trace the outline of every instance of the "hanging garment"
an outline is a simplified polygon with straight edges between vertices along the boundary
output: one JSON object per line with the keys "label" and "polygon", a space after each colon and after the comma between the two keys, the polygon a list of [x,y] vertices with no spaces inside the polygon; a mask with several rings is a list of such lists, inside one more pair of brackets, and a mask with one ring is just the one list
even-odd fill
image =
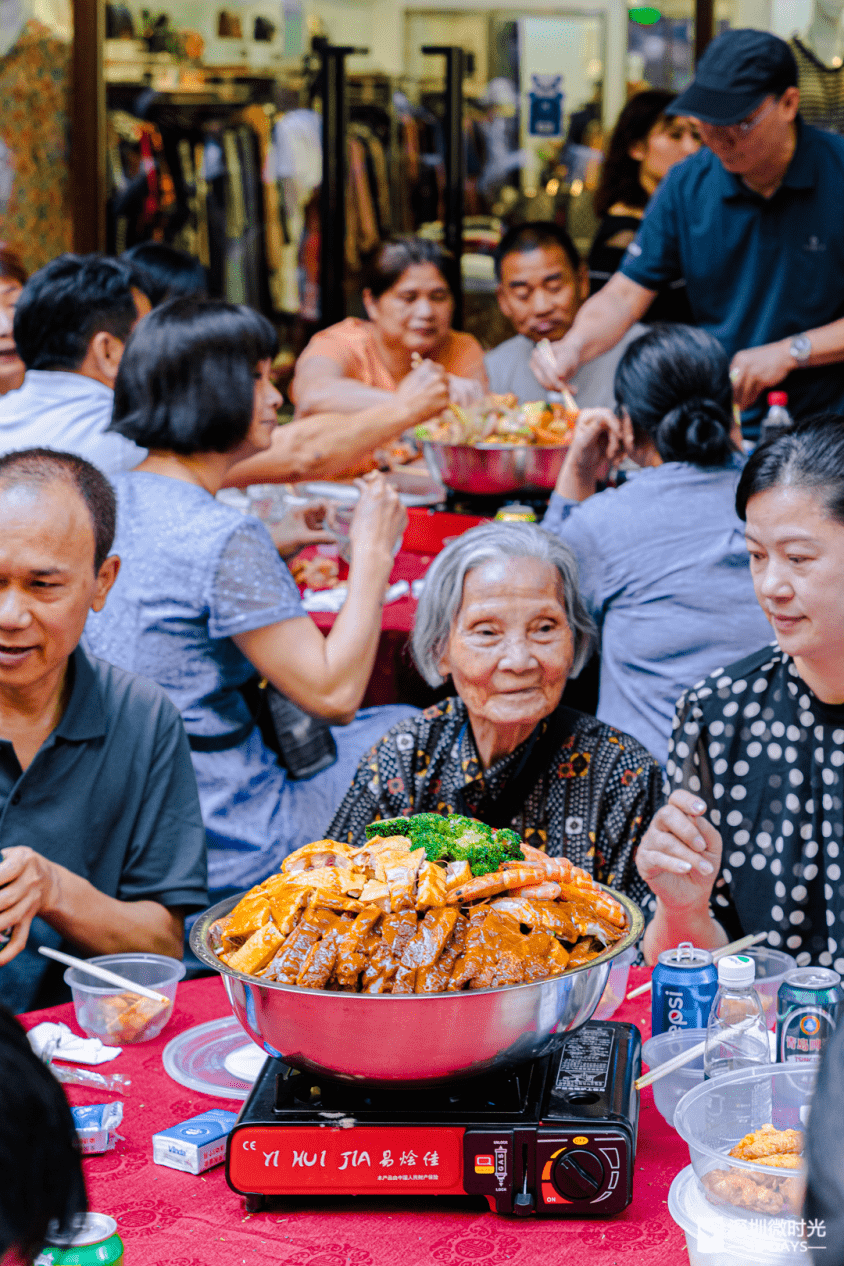
{"label": "hanging garment", "polygon": [[58,255],[72,249],[72,220],[69,171],[68,112],[70,45],[37,20],[29,20],[6,55],[0,59],[0,140],[3,144],[8,195],[0,211],[0,237],[18,251],[28,272],[33,272]]}
{"label": "hanging garment", "polygon": [[795,36],[789,42],[797,63],[800,94],[800,113],[806,121],[825,130],[844,135],[844,66],[830,67],[821,61],[812,50],[801,41],[799,37]]}

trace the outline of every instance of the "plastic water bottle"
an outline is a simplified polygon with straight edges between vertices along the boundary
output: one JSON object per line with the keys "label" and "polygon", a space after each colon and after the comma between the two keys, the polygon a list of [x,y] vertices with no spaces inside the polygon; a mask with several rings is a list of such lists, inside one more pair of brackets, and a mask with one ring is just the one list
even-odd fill
{"label": "plastic water bottle", "polygon": [[763,421],[760,436],[760,443],[782,433],[793,425],[792,419],[787,407],[789,398],[785,392],[770,392],[767,397],[769,408]]}
{"label": "plastic water bottle", "polygon": [[708,1022],[704,1058],[704,1078],[709,1079],[721,1074],[771,1062],[769,1036],[762,1004],[755,989],[755,961],[747,955],[729,955],[718,961],[718,991],[713,1002]]}

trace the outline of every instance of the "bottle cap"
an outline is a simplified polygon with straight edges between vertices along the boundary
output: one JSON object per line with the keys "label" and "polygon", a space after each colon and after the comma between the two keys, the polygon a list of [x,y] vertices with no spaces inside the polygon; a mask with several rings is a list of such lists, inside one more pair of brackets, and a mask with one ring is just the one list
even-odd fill
{"label": "bottle cap", "polygon": [[786,407],[788,403],[788,393],[776,391],[778,392],[769,392],[767,398],[769,407],[776,406]]}
{"label": "bottle cap", "polygon": [[719,985],[729,985],[742,986],[753,984],[755,979],[755,960],[745,955],[731,955],[721,958],[718,962],[718,979]]}

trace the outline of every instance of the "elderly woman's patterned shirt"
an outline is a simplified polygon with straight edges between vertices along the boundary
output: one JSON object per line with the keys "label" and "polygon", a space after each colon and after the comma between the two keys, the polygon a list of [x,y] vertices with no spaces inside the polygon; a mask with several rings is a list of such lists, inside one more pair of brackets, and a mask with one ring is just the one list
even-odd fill
{"label": "elderly woman's patterned shirt", "polygon": [[[650,893],[634,867],[634,852],[662,799],[662,769],[639,742],[587,715],[563,708],[566,724],[563,739],[544,769],[536,770],[536,779],[519,812],[508,824],[528,843],[555,856],[565,856],[596,879],[622,891],[641,904],[650,906]],[[424,812],[466,812],[459,804],[461,790],[469,813],[482,817],[486,806],[500,797],[520,766],[531,737],[485,772],[481,766],[464,702],[458,698],[450,698],[393,727],[362,760],[353,783],[328,830],[329,838],[362,844],[365,828],[371,821]],[[544,720],[537,731],[540,738],[549,721]]]}

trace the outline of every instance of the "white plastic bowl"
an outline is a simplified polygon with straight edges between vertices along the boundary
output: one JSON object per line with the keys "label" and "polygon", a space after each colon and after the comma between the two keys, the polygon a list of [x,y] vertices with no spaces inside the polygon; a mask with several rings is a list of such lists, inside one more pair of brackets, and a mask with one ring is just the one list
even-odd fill
{"label": "white plastic bowl", "polygon": [[73,966],[66,969],[64,979],[71,989],[77,1022],[87,1036],[99,1038],[104,1045],[119,1046],[150,1041],[160,1033],[172,1015],[177,986],[187,970],[182,962],[166,956],[142,953],[126,953],[94,957],[88,961],[108,969],[134,982],[159,992],[170,1000],[169,1006],[157,1008],[157,1004],[138,995],[127,997],[128,992],[107,983]]}
{"label": "white plastic bowl", "polygon": [[[703,1081],[704,1072],[702,1055],[691,1062],[653,1083],[654,1098],[657,1109],[669,1125],[673,1127],[675,1108],[684,1095]],[[704,1040],[706,1036],[706,1028],[698,1028],[660,1034],[649,1039],[642,1046],[642,1061],[652,1070]]]}
{"label": "white plastic bowl", "polygon": [[[788,1192],[783,1191],[783,1208],[765,1210],[781,1217],[797,1217],[803,1195],[797,1189],[805,1179],[804,1169],[784,1170],[730,1157],[728,1152],[746,1135],[769,1123],[779,1130],[805,1129],[817,1075],[819,1060],[804,1064],[787,1063],[755,1066],[704,1081],[685,1095],[674,1110],[674,1127],[688,1145],[692,1165],[699,1181],[712,1171],[735,1171],[762,1187],[770,1188],[771,1177],[796,1180],[797,1187],[789,1185]],[[737,1217],[759,1218],[761,1213],[730,1203],[723,1206]]]}
{"label": "white plastic bowl", "polygon": [[[685,1231],[690,1266],[778,1266],[796,1260],[808,1261],[808,1257],[801,1250],[800,1235],[790,1235],[790,1223],[756,1214],[752,1221],[736,1218],[723,1208],[715,1207],[706,1199],[692,1167],[688,1166],[675,1177],[669,1190],[668,1205],[672,1218]],[[799,1219],[794,1219],[794,1227],[799,1230]],[[822,1243],[809,1247],[822,1247]]]}
{"label": "white plastic bowl", "polygon": [[771,948],[765,945],[758,945],[741,951],[742,954],[753,959],[756,967],[755,987],[765,1012],[766,1021],[769,1029],[775,1028],[777,1019],[777,996],[779,988],[786,974],[797,967],[796,959],[784,951]]}

